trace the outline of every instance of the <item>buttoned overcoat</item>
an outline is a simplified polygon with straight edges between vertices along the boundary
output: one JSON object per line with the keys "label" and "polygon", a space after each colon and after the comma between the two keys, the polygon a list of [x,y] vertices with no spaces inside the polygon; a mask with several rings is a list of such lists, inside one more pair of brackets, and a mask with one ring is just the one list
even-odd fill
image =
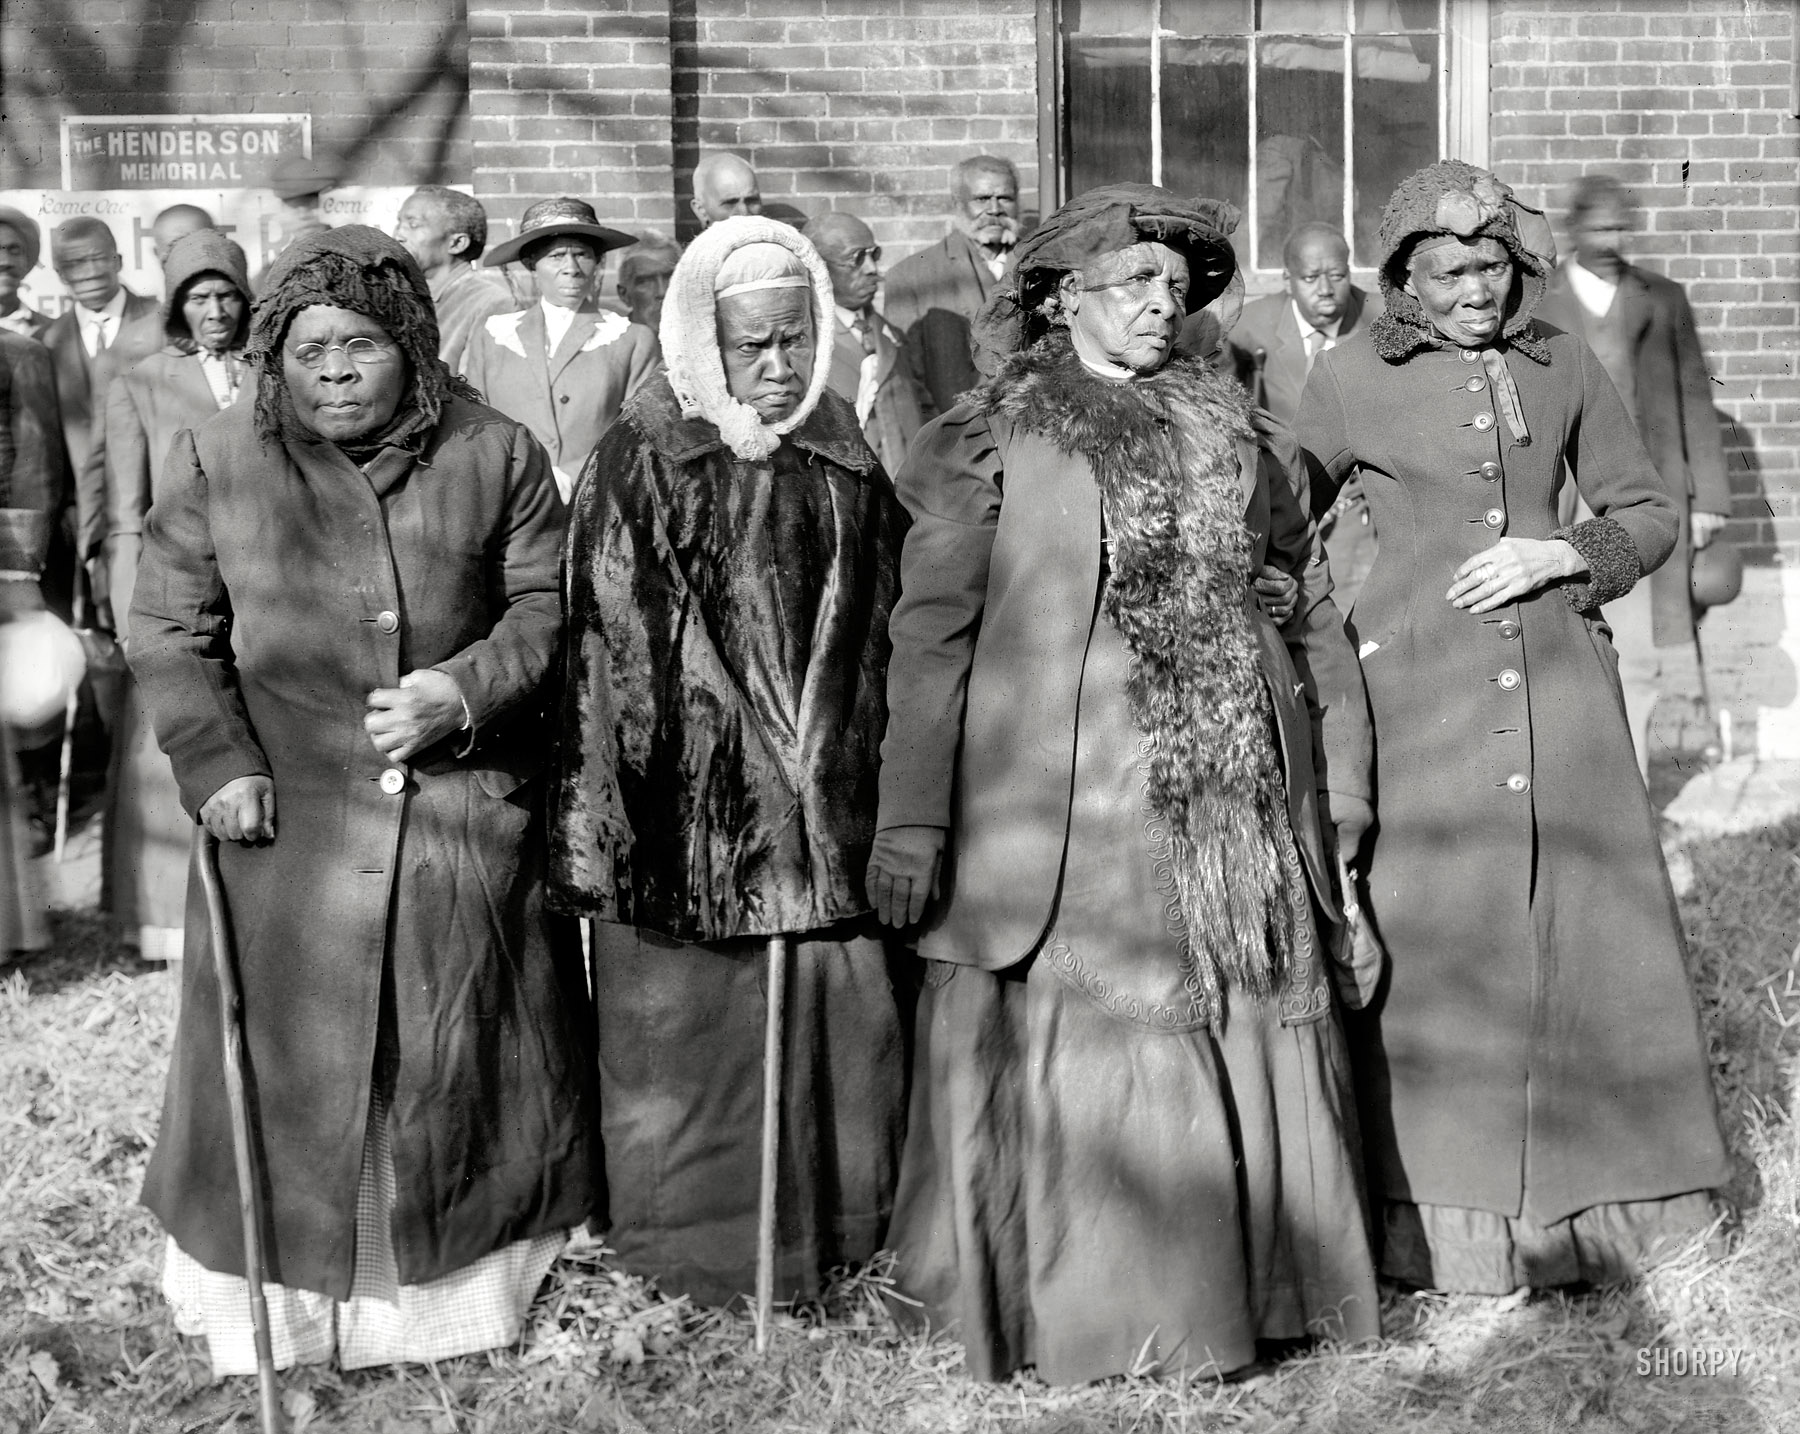
{"label": "buttoned overcoat", "polygon": [[1359,468],[1381,544],[1353,616],[1373,718],[1378,826],[1366,853],[1369,903],[1392,961],[1382,1005],[1359,1028],[1365,1140],[1379,1191],[1390,1199],[1473,1208],[1549,1223],[1596,1204],[1652,1199],[1719,1185],[1727,1174],[1674,901],[1625,719],[1615,653],[1597,610],[1579,611],[1557,584],[1483,615],[1455,608],[1445,597],[1458,566],[1502,537],[1551,538],[1565,462],[1633,576],[1666,560],[1675,540],[1675,512],[1599,359],[1575,336],[1552,330],[1534,359],[1514,348],[1504,355],[1528,426],[1528,442],[1514,439],[1478,352],[1432,345],[1392,362],[1363,335],[1318,356],[1302,403],[1298,435],[1330,486]]}
{"label": "buttoned overcoat", "polygon": [[[402,1284],[432,1281],[518,1239],[580,1222],[589,1211],[592,1060],[587,1001],[573,929],[544,913],[541,769],[549,757],[541,715],[561,633],[557,572],[563,513],[541,450],[522,426],[483,406],[453,398],[417,456],[389,445],[361,471],[332,443],[261,440],[242,404],[175,438],[148,521],[132,619],[132,661],[190,813],[232,778],[261,773],[274,779],[277,835],[265,846],[222,845],[221,864],[242,985],[251,1083],[259,1114],[269,1275],[282,1284],[348,1298],[356,1238],[356,1194],[374,1076],[388,1086],[397,1200],[392,1230]],[[184,1250],[213,1270],[242,1273],[233,1155],[222,1082],[217,1002],[204,906],[190,881],[183,1005],[160,1130],[143,1197]],[[396,766],[375,749],[363,727],[367,694],[429,666],[456,680],[475,726]]]}

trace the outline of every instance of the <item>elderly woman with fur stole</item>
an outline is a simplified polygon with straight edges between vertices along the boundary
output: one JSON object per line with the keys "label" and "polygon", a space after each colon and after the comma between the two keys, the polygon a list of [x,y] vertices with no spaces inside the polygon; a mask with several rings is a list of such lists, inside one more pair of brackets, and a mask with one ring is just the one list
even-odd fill
{"label": "elderly woman with fur stole", "polygon": [[902,1024],[885,946],[862,891],[874,823],[888,644],[904,515],[849,406],[825,387],[834,314],[830,274],[808,239],[774,220],[736,216],[709,227],[677,264],[660,323],[668,370],[635,394],[591,456],[578,486],[567,547],[567,678],[563,767],[553,825],[553,899],[592,918],[611,1243],[625,1267],[703,1302],[723,1304],[754,1288],[766,937],[790,934],[776,1296],[812,1297],[831,1266],[872,1256],[885,1233],[898,1158],[904,1081]]}
{"label": "elderly woman with fur stole", "polygon": [[[1334,1004],[1331,964],[1339,919],[1327,835],[1352,844],[1371,821],[1363,692],[1312,530],[1285,476],[1255,441],[1247,398],[1233,380],[1174,348],[1183,320],[1224,292],[1233,274],[1230,208],[1122,183],[1069,202],[1021,246],[1013,283],[988,304],[979,329],[999,371],[924,431],[897,484],[913,520],[903,558],[870,896],[893,924],[919,921],[929,969],[918,1015],[913,1100],[892,1237],[900,1290],[965,1341],[969,1370],[992,1380],[1028,1364],[1056,1384],[1148,1369],[1222,1374],[1253,1362],[1259,1341],[1372,1336],[1378,1328],[1347,1061]],[[1252,584],[1265,558],[1298,581],[1300,601],[1279,629]]]}
{"label": "elderly woman with fur stole", "polygon": [[[1409,1284],[1482,1293],[1623,1277],[1707,1227],[1728,1169],[1655,817],[1637,767],[1603,604],[1617,600],[1670,555],[1678,516],[1601,361],[1582,339],[1534,319],[1548,270],[1503,183],[1462,161],[1442,161],[1406,179],[1388,201],[1379,232],[1385,312],[1365,333],[1319,356],[1297,420],[1322,502],[1358,472],[1382,543],[1353,615],[1373,720],[1381,820],[1367,850],[1368,905],[1392,960],[1378,1003],[1350,1025],[1382,1235],[1381,1272]],[[1597,517],[1559,528],[1558,499],[1568,474]]]}

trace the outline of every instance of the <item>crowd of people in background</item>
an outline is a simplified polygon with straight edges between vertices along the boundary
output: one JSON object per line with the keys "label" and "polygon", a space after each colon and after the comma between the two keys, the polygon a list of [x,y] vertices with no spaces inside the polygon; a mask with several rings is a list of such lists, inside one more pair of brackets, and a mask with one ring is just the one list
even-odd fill
{"label": "crowd of people in background", "polygon": [[[787,962],[775,1270],[782,1299],[815,1298],[832,1270],[895,1251],[896,1314],[956,1330],[975,1376],[1077,1382],[1140,1369],[1226,1374],[1296,1340],[1378,1336],[1377,1280],[1482,1293],[1619,1278],[1707,1229],[1726,1163],[1645,775],[1663,653],[1696,638],[1689,563],[1717,540],[1729,506],[1704,357],[1680,286],[1629,261],[1630,195],[1598,174],[1570,195],[1567,258],[1498,176],[1447,160],[1406,179],[1386,206],[1370,291],[1355,283],[1345,234],[1313,222],[1287,236],[1279,289],[1243,303],[1232,206],[1143,185],[1104,185],[1025,227],[1015,167],[981,154],[951,172],[944,239],[888,268],[867,216],[766,207],[750,163],[715,152],[693,171],[693,243],[616,229],[576,197],[535,203],[497,246],[477,198],[432,184],[406,198],[392,236],[321,218],[322,165],[280,175],[291,239],[263,273],[192,204],[155,217],[163,301],[131,293],[107,225],[71,218],[47,237],[72,307],[52,321],[17,299],[45,238],[28,215],[0,205],[0,624],[48,612],[114,633],[132,668],[108,716],[103,899],[126,944],[181,971],[182,1019],[145,1198],[168,1232],[165,1292],[221,1373],[255,1369],[207,927],[190,874],[196,822],[219,841],[261,1117],[267,1274],[277,1362],[426,1360],[507,1343],[572,1227],[602,1230],[622,1266],[711,1305],[746,1296],[754,1280],[767,943]],[[54,819],[17,756],[56,728],[0,728],[0,955],[45,944],[26,866]]]}

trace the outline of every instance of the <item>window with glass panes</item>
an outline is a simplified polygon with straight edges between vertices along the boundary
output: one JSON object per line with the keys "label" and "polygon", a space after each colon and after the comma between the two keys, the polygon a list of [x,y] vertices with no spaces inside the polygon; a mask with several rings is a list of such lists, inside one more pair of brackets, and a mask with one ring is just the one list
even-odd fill
{"label": "window with glass panes", "polygon": [[1044,0],[1055,5],[1062,126],[1060,156],[1067,196],[1108,181],[1135,180],[1235,203],[1245,215],[1236,239],[1240,262],[1253,269],[1279,270],[1284,238],[1298,223],[1327,221],[1351,236],[1355,264],[1373,265],[1380,212],[1398,181],[1448,152],[1451,0]]}

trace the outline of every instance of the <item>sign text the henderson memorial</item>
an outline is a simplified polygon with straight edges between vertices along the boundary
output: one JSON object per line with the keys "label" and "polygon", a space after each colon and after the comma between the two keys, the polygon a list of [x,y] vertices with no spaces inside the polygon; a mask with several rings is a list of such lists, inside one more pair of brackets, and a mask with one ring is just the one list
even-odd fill
{"label": "sign text the henderson memorial", "polygon": [[102,191],[128,189],[259,187],[267,184],[274,165],[285,156],[310,156],[310,115],[278,114],[71,116],[62,119],[63,188],[73,190]]}

